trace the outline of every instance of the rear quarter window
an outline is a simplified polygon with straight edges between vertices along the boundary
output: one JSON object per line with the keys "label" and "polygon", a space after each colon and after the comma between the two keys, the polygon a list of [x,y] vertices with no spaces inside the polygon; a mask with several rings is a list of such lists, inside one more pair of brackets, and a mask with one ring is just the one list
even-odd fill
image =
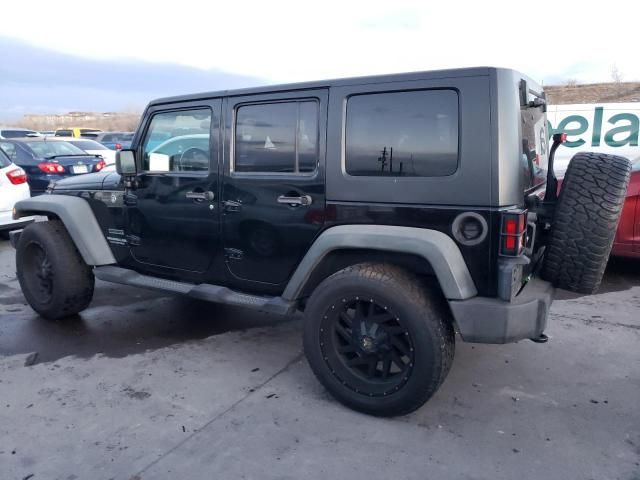
{"label": "rear quarter window", "polygon": [[347,174],[354,176],[427,177],[445,176],[453,174],[458,167],[459,119],[458,93],[454,90],[440,89],[352,95],[347,101],[345,147],[345,167]]}

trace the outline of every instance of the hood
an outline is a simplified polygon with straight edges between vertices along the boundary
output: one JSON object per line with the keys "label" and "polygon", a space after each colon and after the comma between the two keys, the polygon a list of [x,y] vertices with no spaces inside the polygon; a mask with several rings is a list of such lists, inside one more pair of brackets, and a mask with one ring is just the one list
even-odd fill
{"label": "hood", "polygon": [[96,173],[92,173],[67,177],[56,181],[53,188],[54,191],[59,190],[91,190],[114,189],[118,188],[120,184],[120,175],[115,172],[98,172]]}

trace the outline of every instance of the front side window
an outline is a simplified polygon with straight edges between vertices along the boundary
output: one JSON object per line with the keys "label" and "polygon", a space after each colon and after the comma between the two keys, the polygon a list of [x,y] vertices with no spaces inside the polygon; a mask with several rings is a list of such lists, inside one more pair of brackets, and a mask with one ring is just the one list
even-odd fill
{"label": "front side window", "polygon": [[458,96],[455,90],[422,90],[358,95],[350,97],[347,102],[346,121],[345,165],[347,174],[355,176],[389,176],[426,177],[450,175],[456,171],[458,163]]}
{"label": "front side window", "polygon": [[210,161],[210,143],[211,111],[207,109],[198,109],[159,113],[153,116],[143,144],[143,159],[142,170],[150,172],[208,172]]}
{"label": "front side window", "polygon": [[271,173],[310,173],[315,171],[318,161],[318,123],[319,107],[317,101],[293,101],[278,103],[242,105],[236,110],[234,171],[242,173],[248,172]]}

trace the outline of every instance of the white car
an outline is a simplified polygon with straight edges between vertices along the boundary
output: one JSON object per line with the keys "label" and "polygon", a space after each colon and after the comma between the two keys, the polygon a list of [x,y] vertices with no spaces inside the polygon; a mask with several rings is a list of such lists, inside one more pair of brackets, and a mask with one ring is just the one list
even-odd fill
{"label": "white car", "polygon": [[107,165],[115,164],[116,151],[110,149],[96,141],[83,138],[77,138],[65,137],[61,139],[68,143],[70,143],[91,155],[100,155],[104,160]]}
{"label": "white car", "polygon": [[30,197],[30,191],[25,171],[21,168],[11,162],[8,156],[0,149],[0,234],[4,234],[11,230],[17,229],[32,221],[32,218],[23,218],[17,221],[13,220],[12,211],[16,202]]}

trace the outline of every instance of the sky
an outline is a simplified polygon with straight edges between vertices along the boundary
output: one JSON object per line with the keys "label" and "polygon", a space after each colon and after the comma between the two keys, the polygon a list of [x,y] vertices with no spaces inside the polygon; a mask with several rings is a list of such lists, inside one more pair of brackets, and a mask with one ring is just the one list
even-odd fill
{"label": "sky", "polygon": [[[60,8],[60,2],[30,0],[27,14],[24,5],[14,1],[3,5],[0,29],[0,116],[31,110],[91,109],[112,110],[141,107],[154,96],[238,87],[373,74],[485,65],[515,68],[546,84],[564,83],[571,79],[583,83],[610,81],[614,64],[625,81],[640,80],[640,63],[637,59],[640,2],[624,0],[614,2],[539,0],[535,2],[509,1],[318,0],[221,1],[183,0],[176,2],[118,0],[85,4],[80,8]],[[57,59],[48,66],[43,73],[42,58]],[[6,52],[15,53],[7,63]]]}

